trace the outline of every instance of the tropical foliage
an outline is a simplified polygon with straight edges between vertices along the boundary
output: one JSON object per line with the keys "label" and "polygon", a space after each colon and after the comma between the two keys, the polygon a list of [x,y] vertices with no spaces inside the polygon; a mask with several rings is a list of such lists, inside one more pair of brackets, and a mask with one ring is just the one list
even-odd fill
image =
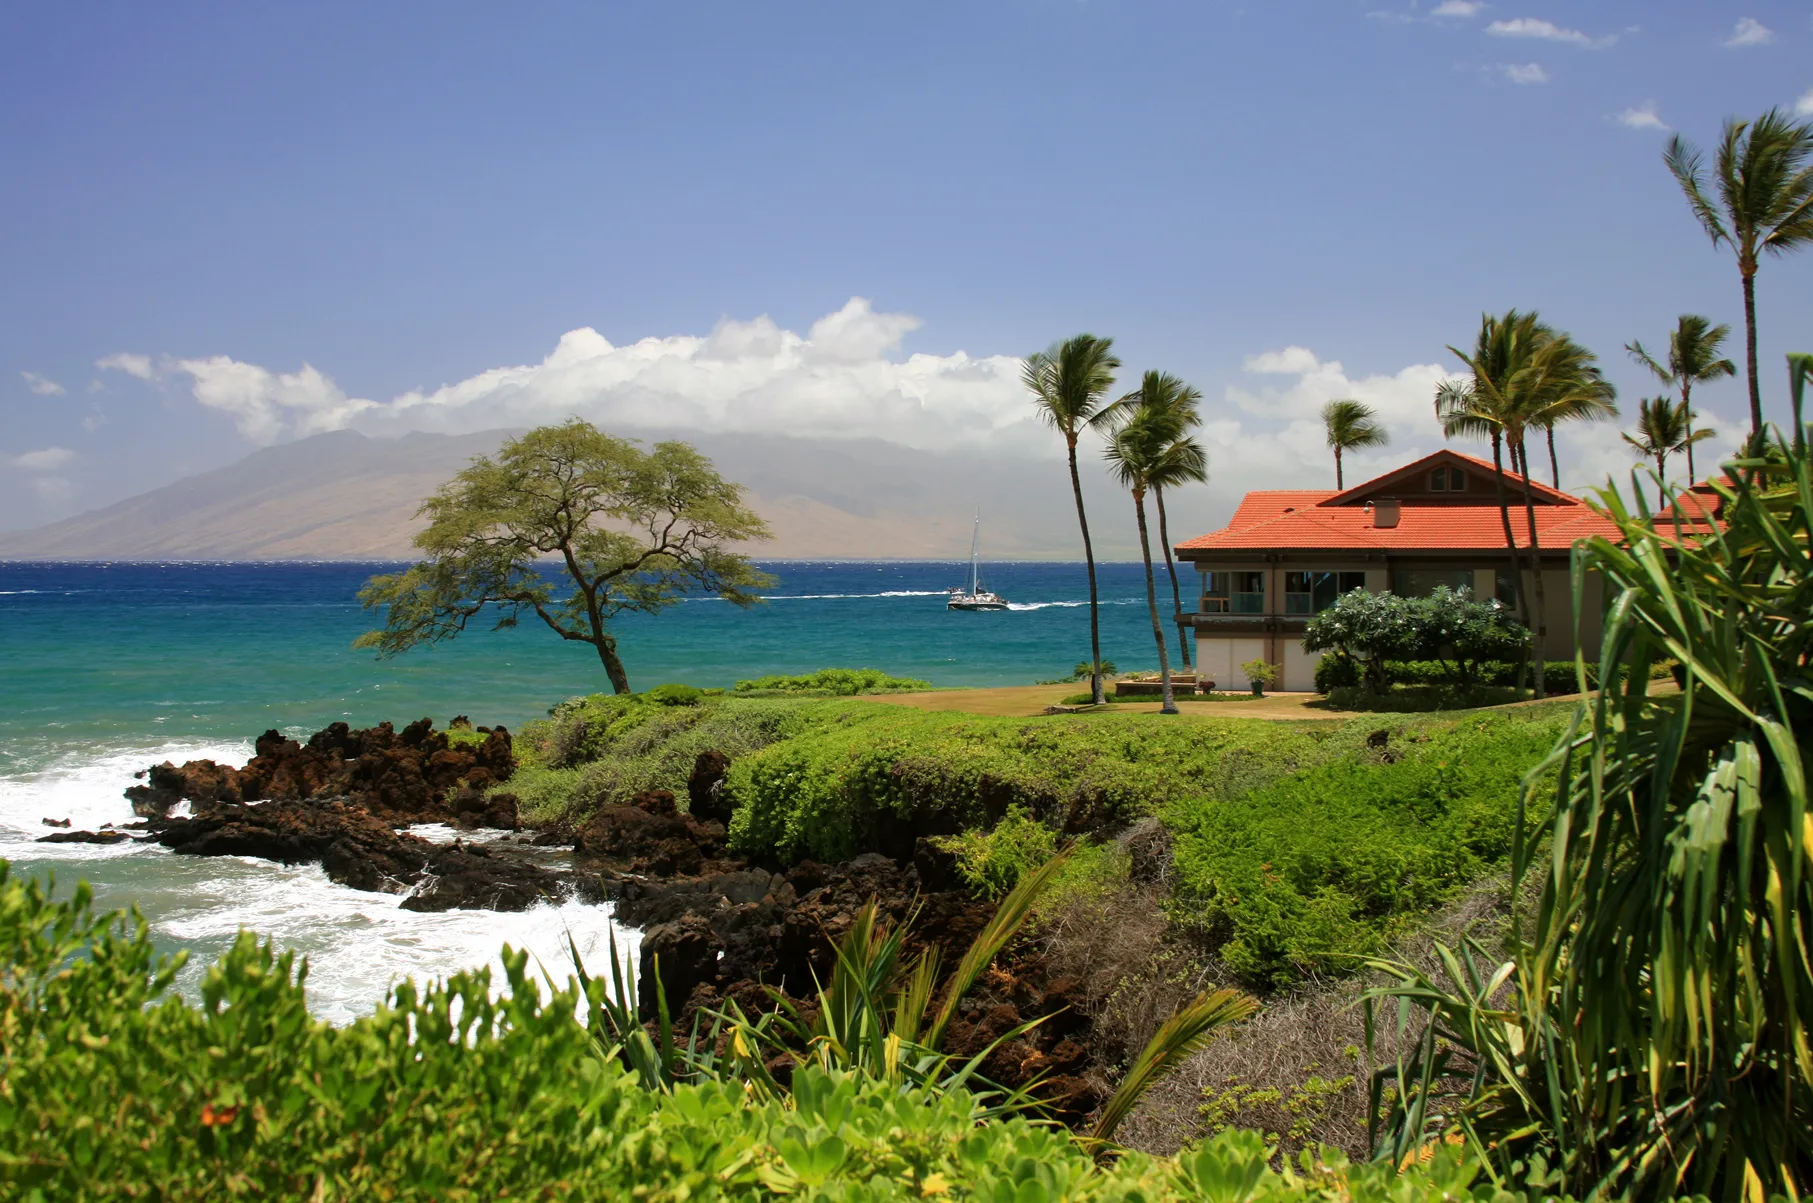
{"label": "tropical foliage", "polygon": [[1707,317],[1683,313],[1669,336],[1667,353],[1660,363],[1637,341],[1627,344],[1626,350],[1636,362],[1645,367],[1663,384],[1679,390],[1687,434],[1685,447],[1688,463],[1688,481],[1690,485],[1698,479],[1693,458],[1694,444],[1699,438],[1693,428],[1692,390],[1697,386],[1736,375],[1736,368],[1731,360],[1719,356],[1720,349],[1730,330],[1726,324],[1713,325]]}
{"label": "tropical foliage", "polygon": [[1390,661],[1434,660],[1450,666],[1449,677],[1457,685],[1475,684],[1481,662],[1517,658],[1528,645],[1528,630],[1496,601],[1480,602],[1467,589],[1453,590],[1441,585],[1425,598],[1406,598],[1387,592],[1350,591],[1307,622],[1303,644],[1305,650],[1326,652],[1357,664],[1359,682],[1380,693],[1392,684]]}
{"label": "tropical foliage", "polygon": [[1664,395],[1643,400],[1639,406],[1636,433],[1621,436],[1639,455],[1654,461],[1659,508],[1665,505],[1666,467],[1668,455],[1690,449],[1694,443],[1711,437],[1711,432],[1703,429],[1697,432],[1692,430],[1691,416],[1685,401],[1674,401]]}
{"label": "tropical foliage", "polygon": [[1727,120],[1709,178],[1702,154],[1677,133],[1670,140],[1663,156],[1695,216],[1715,246],[1728,246],[1735,255],[1741,279],[1746,329],[1746,361],[1752,442],[1760,442],[1764,428],[1758,372],[1755,280],[1763,254],[1779,256],[1813,243],[1813,124],[1797,122],[1776,108],[1753,120]]}
{"label": "tropical foliage", "polygon": [[[1101,664],[1097,576],[1078,469],[1077,448],[1080,437],[1101,414],[1121,361],[1112,352],[1112,339],[1082,333],[1026,358],[1021,378],[1041,419],[1052,425],[1065,440],[1070,477],[1085,554],[1089,591],[1091,632],[1091,663]],[[1092,674],[1092,695],[1097,704],[1104,699],[1100,672]]]}
{"label": "tropical foliage", "polygon": [[1327,402],[1321,410],[1327,444],[1333,450],[1337,476],[1337,490],[1344,490],[1343,451],[1384,446],[1389,442],[1389,434],[1379,422],[1374,408],[1354,399],[1338,399]]}
{"label": "tropical foliage", "polygon": [[850,696],[885,693],[925,691],[934,688],[930,682],[914,678],[896,677],[877,669],[865,668],[855,669],[827,668],[799,675],[772,675],[737,681],[733,692],[742,695]]}
{"label": "tropical foliage", "polygon": [[[592,646],[617,694],[632,691],[610,622],[623,613],[657,614],[695,591],[713,594],[742,607],[755,604],[771,579],[729,545],[768,537],[764,522],[742,504],[742,488],[719,477],[709,460],[684,442],[660,442],[648,451],[576,418],[562,425],[540,427],[505,442],[495,458],[479,457],[420,507],[429,524],[413,541],[428,557],[401,573],[374,576],[358,594],[366,609],[385,609],[385,625],[355,642],[387,656],[456,637],[475,620],[494,619],[497,627],[514,627],[525,615],[538,619],[563,639]],[[550,557],[560,560],[564,586],[543,570]]]}
{"label": "tropical foliage", "polygon": [[[1374,1102],[1390,1102],[1379,1153],[1394,1157],[1445,1130],[1462,1131],[1509,1175],[1545,1174],[1560,1189],[1645,1200],[1699,1192],[1718,1198],[1801,1197],[1813,1180],[1813,895],[1806,762],[1813,698],[1805,673],[1813,642],[1813,464],[1798,440],[1731,466],[1736,484],[1716,484],[1727,526],[1683,540],[1608,490],[1600,500],[1621,538],[1587,543],[1576,558],[1576,608],[1587,572],[1603,574],[1611,600],[1598,676],[1605,687],[1560,740],[1543,775],[1557,779],[1552,809],[1538,777],[1529,783],[1513,842],[1512,881],[1539,884],[1540,900],[1501,964],[1474,942],[1442,953],[1445,981],[1387,963],[1400,982],[1376,995],[1395,1010],[1405,1050],[1375,1080]],[[1679,662],[1684,689],[1676,696],[1652,694],[1649,667],[1664,656]]]}

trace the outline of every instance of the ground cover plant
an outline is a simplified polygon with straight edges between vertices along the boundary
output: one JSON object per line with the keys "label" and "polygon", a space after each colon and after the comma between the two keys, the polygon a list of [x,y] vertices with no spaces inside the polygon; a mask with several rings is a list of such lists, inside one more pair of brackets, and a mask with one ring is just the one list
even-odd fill
{"label": "ground cover plant", "polygon": [[[1104,1201],[1341,1199],[1364,1203],[1434,1203],[1468,1193],[1481,1171],[1467,1150],[1439,1147],[1401,1172],[1387,1163],[1352,1165],[1332,1150],[1284,1173],[1271,1168],[1260,1136],[1231,1131],[1177,1158],[1101,1157],[1099,1149],[1021,1117],[983,1122],[983,1105],[968,1092],[919,1090],[873,1072],[800,1066],[785,1096],[767,1096],[736,1076],[646,1088],[574,1016],[603,986],[541,988],[522,953],[505,953],[506,987],[495,995],[488,970],[395,988],[374,1014],[335,1029],[306,1012],[305,965],[246,934],[207,972],[199,1007],[169,991],[181,962],[157,954],[140,919],[93,913],[86,886],[59,900],[0,865],[0,1176],[9,1197],[26,1200],[283,1198],[472,1201],[512,1198],[1100,1200]],[[1484,1186],[1479,1200],[1522,1199]]]}
{"label": "ground cover plant", "polygon": [[736,681],[734,689],[735,694],[749,696],[850,696],[931,690],[935,687],[929,682],[918,679],[892,676],[878,669],[825,668],[811,673],[794,675],[773,675]]}

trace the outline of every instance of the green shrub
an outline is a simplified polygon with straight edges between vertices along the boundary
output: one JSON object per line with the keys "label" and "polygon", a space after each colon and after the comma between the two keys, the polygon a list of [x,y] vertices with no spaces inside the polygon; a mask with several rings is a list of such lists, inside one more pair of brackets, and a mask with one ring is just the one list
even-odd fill
{"label": "green shrub", "polygon": [[179,962],[156,954],[142,920],[92,914],[86,886],[59,902],[0,865],[0,947],[7,969],[0,997],[0,1158],[8,1197],[31,1201],[126,1198],[483,1201],[506,1199],[766,1200],[784,1196],[806,1199],[1089,1200],[1118,1203],[1240,1199],[1246,1203],[1342,1198],[1371,1203],[1438,1203],[1470,1196],[1485,1203],[1522,1198],[1471,1187],[1480,1172],[1462,1150],[1444,1149],[1400,1177],[1388,1163],[1350,1167],[1337,1152],[1278,1173],[1257,1133],[1226,1132],[1171,1160],[1134,1153],[1103,1163],[1065,1131],[1014,1119],[980,1122],[981,1103],[966,1091],[928,1092],[862,1073],[799,1068],[784,1099],[733,1078],[646,1092],[616,1060],[600,1056],[576,1013],[578,986],[544,996],[521,953],[505,953],[507,991],[494,998],[488,970],[395,987],[374,1014],[337,1029],[309,1016],[300,965],[247,933],[205,975],[200,1007],[170,993]]}
{"label": "green shrub", "polygon": [[697,705],[704,696],[704,692],[698,688],[682,684],[672,683],[657,686],[647,691],[646,695],[649,700],[661,705],[670,706],[688,706]]}
{"label": "green shrub", "polygon": [[955,855],[959,875],[977,892],[988,898],[998,898],[1012,889],[1024,875],[1050,860],[1057,850],[1057,833],[1018,804],[1012,804],[991,830],[977,828],[957,836],[937,837],[934,843]]}
{"label": "green shrub", "polygon": [[1328,693],[1328,704],[1335,709],[1385,713],[1420,713],[1475,709],[1506,704],[1520,700],[1521,694],[1510,686],[1459,686],[1444,683],[1419,685],[1395,685],[1383,692],[1353,686],[1336,688]]}
{"label": "green shrub", "polygon": [[1351,656],[1341,651],[1330,651],[1322,656],[1316,667],[1314,685],[1317,693],[1327,695],[1338,688],[1359,686],[1361,677],[1360,664]]}
{"label": "green shrub", "polygon": [[1189,796],[1224,797],[1314,759],[1321,735],[1306,727],[1191,716],[1184,722],[1151,714],[1103,714],[1064,720],[980,717],[875,704],[824,702],[802,709],[787,738],[732,763],[724,788],[737,808],[729,828],[733,846],[747,855],[838,860],[867,849],[905,855],[917,835],[950,835],[994,823],[1014,804],[1066,831],[1082,831],[1148,814],[1168,801]]}
{"label": "green shrub", "polygon": [[883,693],[924,691],[934,688],[931,683],[918,679],[893,677],[880,670],[867,668],[855,669],[828,668],[801,675],[774,675],[735,682],[734,693],[745,695],[787,695],[833,697]]}
{"label": "green shrub", "polygon": [[1520,778],[1545,757],[1561,727],[1562,717],[1547,709],[1537,713],[1478,715],[1451,722],[1430,721],[1380,734],[1376,720],[1355,720],[1329,741],[1334,755],[1228,799],[1191,798],[1170,805],[1164,815],[1176,835],[1174,914],[1217,944],[1223,961],[1242,979],[1260,986],[1288,986],[1311,974],[1349,972],[1409,922],[1509,855]]}

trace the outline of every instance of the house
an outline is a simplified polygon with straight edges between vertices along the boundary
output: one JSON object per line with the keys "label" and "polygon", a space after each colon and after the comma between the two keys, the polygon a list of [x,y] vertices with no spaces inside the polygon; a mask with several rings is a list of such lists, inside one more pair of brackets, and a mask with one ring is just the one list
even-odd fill
{"label": "house", "polygon": [[[1177,544],[1177,559],[1195,564],[1199,575],[1198,608],[1177,618],[1194,632],[1198,668],[1224,689],[1248,687],[1239,665],[1258,659],[1283,667],[1278,689],[1311,691],[1319,655],[1301,647],[1308,619],[1354,588],[1424,597],[1442,584],[1512,604],[1512,571],[1492,463],[1447,449],[1345,490],[1269,490],[1248,492],[1226,528]],[[1545,602],[1548,657],[1571,657],[1575,643],[1569,557],[1574,543],[1595,535],[1616,536],[1617,528],[1573,495],[1530,481]],[[1506,471],[1512,533],[1524,555],[1526,588],[1531,582],[1522,477]],[[1589,657],[1597,655],[1600,629],[1596,579],[1589,579],[1580,641]]]}

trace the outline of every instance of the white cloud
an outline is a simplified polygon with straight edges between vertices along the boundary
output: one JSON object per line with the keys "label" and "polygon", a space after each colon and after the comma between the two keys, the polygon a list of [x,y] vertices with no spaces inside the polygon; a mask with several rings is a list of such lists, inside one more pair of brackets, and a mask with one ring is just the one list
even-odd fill
{"label": "white cloud", "polygon": [[1795,103],[1795,113],[1800,116],[1813,116],[1813,88],[1809,88]]}
{"label": "white cloud", "polygon": [[1613,121],[1629,128],[1662,131],[1666,131],[1671,128],[1661,120],[1653,104],[1629,107],[1613,117]]}
{"label": "white cloud", "polygon": [[1491,22],[1486,33],[1500,37],[1545,40],[1588,48],[1602,48],[1616,43],[1618,34],[1595,38],[1579,30],[1559,26],[1546,20],[1526,17]]}
{"label": "white cloud", "polygon": [[1767,44],[1776,40],[1776,34],[1754,18],[1746,16],[1739,19],[1732,33],[1723,44],[1728,48],[1742,48]]}
{"label": "white cloud", "polygon": [[34,372],[26,371],[21,371],[20,375],[32,393],[42,396],[53,396],[65,394],[67,390],[64,386],[57,382]]}
{"label": "white cloud", "polygon": [[1524,64],[1504,64],[1501,69],[1506,79],[1515,84],[1522,85],[1540,84],[1549,82],[1549,76],[1541,64],[1534,62]]}
{"label": "white cloud", "polygon": [[1486,7],[1482,0],[1444,0],[1431,11],[1432,17],[1472,17]]}
{"label": "white cloud", "polygon": [[154,373],[151,359],[147,356],[125,352],[120,352],[97,359],[95,363],[96,369],[120,371],[139,379],[150,380]]}
{"label": "white cloud", "polygon": [[74,453],[68,449],[56,445],[41,449],[27,452],[11,457],[10,461],[13,466],[22,470],[32,472],[41,472],[54,470],[61,467],[74,458]]}
{"label": "white cloud", "polygon": [[152,362],[145,356],[111,355],[109,366],[151,379],[186,374],[198,402],[233,416],[242,434],[258,444],[350,426],[379,433],[413,430],[460,432],[560,421],[571,415],[620,426],[791,432],[808,436],[876,437],[920,448],[1014,444],[1049,450],[1018,380],[1021,360],[1011,356],[897,354],[901,338],[921,324],[913,315],[876,312],[867,299],[855,298],[798,334],[769,319],[723,320],[710,334],[652,337],[618,347],[591,327],[568,331],[540,363],[495,368],[435,389],[411,391],[385,402],[349,397],[334,381],[308,365],[289,375],[225,356]]}

